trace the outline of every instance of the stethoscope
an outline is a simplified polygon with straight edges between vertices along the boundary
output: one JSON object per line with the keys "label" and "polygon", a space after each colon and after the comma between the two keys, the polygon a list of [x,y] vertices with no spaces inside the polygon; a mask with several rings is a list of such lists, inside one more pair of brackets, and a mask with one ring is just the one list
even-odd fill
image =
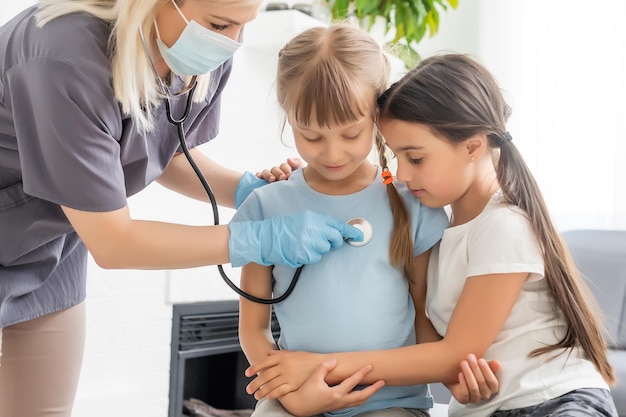
{"label": "stethoscope", "polygon": [[[172,94],[160,78],[152,60],[141,26],[139,32],[143,47],[164,99],[166,114],[169,123],[176,127],[180,145],[186,158],[200,181],[210,201],[215,225],[219,225],[219,214],[218,205],[214,194],[209,184],[190,153],[187,146],[183,124],[187,119],[191,110],[194,92],[197,86],[197,75],[192,76],[187,86],[180,92]],[[237,294],[251,301],[261,304],[275,304],[284,301],[293,291],[301,274],[304,265],[297,268],[289,286],[281,296],[274,298],[260,298],[248,293],[237,287],[227,275],[222,265],[218,263],[217,268],[224,282]],[[362,231],[364,236],[363,241],[358,242],[347,240],[348,244],[356,247],[365,245],[370,241],[373,235],[372,225],[367,220],[360,218],[354,218],[346,222]],[[185,108],[181,116],[176,118],[172,115],[170,99],[182,96],[187,93]]]}

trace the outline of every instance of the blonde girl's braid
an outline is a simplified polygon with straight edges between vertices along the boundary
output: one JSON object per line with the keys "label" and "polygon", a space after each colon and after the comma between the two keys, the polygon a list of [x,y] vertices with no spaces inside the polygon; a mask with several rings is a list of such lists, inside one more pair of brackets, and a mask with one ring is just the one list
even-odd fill
{"label": "blonde girl's braid", "polygon": [[[410,268],[414,257],[413,252],[413,241],[411,233],[411,219],[407,208],[404,202],[400,196],[393,182],[389,182],[386,187],[393,217],[393,228],[389,252],[390,260],[392,264],[403,268],[405,275],[409,274]],[[375,144],[378,152],[380,164],[383,170],[388,170],[387,154],[387,148],[382,136],[375,126]]]}

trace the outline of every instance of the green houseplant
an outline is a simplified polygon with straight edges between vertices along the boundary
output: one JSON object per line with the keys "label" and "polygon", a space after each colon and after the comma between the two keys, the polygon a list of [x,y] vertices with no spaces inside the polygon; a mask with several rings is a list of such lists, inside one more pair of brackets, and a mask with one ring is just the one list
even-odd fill
{"label": "green houseplant", "polygon": [[325,0],[332,10],[333,18],[341,20],[352,17],[357,19],[366,29],[370,28],[379,16],[385,19],[385,33],[393,36],[388,45],[404,62],[408,69],[416,65],[420,58],[415,47],[427,33],[431,36],[438,32],[440,11],[445,11],[450,7],[456,9],[459,0]]}

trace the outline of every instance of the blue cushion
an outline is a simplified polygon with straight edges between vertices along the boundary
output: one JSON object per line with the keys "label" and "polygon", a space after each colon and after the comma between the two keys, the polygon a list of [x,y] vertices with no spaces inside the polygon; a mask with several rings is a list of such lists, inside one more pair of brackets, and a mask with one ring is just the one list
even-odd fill
{"label": "blue cushion", "polygon": [[626,285],[626,231],[608,230],[571,230],[562,234],[577,266],[585,277],[587,283],[597,300],[605,321],[608,333],[607,342],[614,347],[626,348]]}
{"label": "blue cushion", "polygon": [[573,256],[575,263],[586,279],[587,283],[597,300],[600,311],[603,316],[607,330],[607,342],[611,347],[608,353],[608,359],[614,368],[618,384],[611,388],[612,394],[620,417],[626,417],[626,288],[626,231],[608,230],[573,230],[561,233]]}

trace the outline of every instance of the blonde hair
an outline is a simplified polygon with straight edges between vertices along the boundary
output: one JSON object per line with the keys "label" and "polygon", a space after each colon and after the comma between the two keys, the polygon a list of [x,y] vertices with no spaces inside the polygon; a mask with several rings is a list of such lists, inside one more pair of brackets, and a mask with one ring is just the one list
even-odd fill
{"label": "blonde hair", "polygon": [[[338,125],[359,120],[369,114],[375,121],[377,112],[376,99],[388,86],[390,63],[380,46],[364,31],[357,26],[346,23],[336,23],[326,27],[316,27],[305,31],[295,37],[284,46],[279,53],[276,85],[278,102],[287,115],[307,127],[313,119],[320,126]],[[410,219],[408,211],[393,184],[388,184],[387,189],[394,219],[394,227],[389,255],[391,262],[407,271],[413,258],[413,244],[410,229]],[[376,144],[382,168],[387,168],[386,149],[381,135],[376,128]]]}
{"label": "blonde hair", "polygon": [[[157,10],[171,0],[136,0],[132,1],[118,0],[39,0],[37,18],[39,27],[58,17],[72,13],[87,13],[112,24],[112,29],[109,41],[109,51],[112,68],[112,83],[116,98],[121,105],[122,111],[135,120],[141,130],[152,130],[154,123],[151,110],[158,105],[162,96],[159,86],[140,38],[139,31],[141,27],[149,45],[155,33],[154,20]],[[210,77],[210,73],[198,77],[198,84],[194,96],[194,102],[203,102],[206,98]],[[258,0],[200,0],[218,5],[225,4],[235,6],[253,3]],[[177,0],[177,4],[181,4],[186,0]]]}

